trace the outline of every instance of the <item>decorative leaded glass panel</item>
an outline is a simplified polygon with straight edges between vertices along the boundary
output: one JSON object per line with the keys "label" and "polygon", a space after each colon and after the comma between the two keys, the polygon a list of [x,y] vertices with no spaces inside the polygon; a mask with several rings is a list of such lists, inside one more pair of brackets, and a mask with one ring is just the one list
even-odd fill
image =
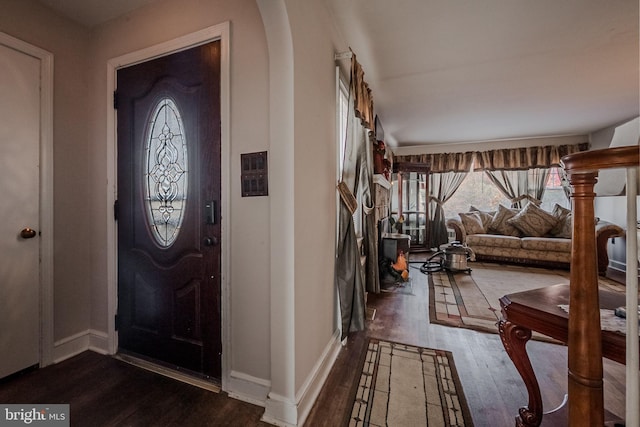
{"label": "decorative leaded glass panel", "polygon": [[177,238],[184,216],[186,205],[188,185],[188,164],[187,147],[181,115],[174,101],[169,98],[162,98],[154,108],[147,130],[146,150],[144,171],[145,175],[145,189],[148,223],[158,244],[163,247],[169,247]]}

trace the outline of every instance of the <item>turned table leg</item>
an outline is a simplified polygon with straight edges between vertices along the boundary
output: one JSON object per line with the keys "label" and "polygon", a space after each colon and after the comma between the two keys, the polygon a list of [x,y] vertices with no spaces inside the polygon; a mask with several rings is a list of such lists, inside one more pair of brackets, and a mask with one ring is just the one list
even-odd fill
{"label": "turned table leg", "polygon": [[526,350],[526,344],[531,338],[532,334],[531,330],[510,322],[504,319],[499,321],[498,326],[501,339],[507,353],[514,364],[525,384],[528,392],[529,397],[528,406],[519,408],[519,416],[516,417],[516,426],[519,427],[539,426],[542,421],[543,409],[541,395],[538,383]]}

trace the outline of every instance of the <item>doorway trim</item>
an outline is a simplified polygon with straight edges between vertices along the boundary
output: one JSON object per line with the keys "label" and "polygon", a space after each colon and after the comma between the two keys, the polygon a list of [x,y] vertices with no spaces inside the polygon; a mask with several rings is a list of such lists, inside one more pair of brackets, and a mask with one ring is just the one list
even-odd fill
{"label": "doorway trim", "polygon": [[0,31],[0,43],[40,60],[40,137],[39,162],[40,166],[39,181],[40,194],[39,203],[39,228],[41,233],[39,237],[40,267],[39,273],[40,305],[39,321],[40,327],[39,348],[40,346],[39,364],[43,367],[53,363],[53,349],[54,345],[53,288],[54,267],[53,258],[54,226],[53,201],[54,194],[53,151],[53,54]]}
{"label": "doorway trim", "polygon": [[[221,336],[222,342],[221,373],[222,389],[226,389],[229,377],[230,323],[229,279],[230,229],[230,76],[230,23],[227,21],[208,28],[111,59],[107,63],[107,193],[107,206],[112,207],[117,199],[117,133],[116,112],[113,106],[113,94],[116,88],[116,78],[118,69],[218,40],[221,48],[220,80],[221,146],[221,241]],[[108,289],[107,326],[107,345],[109,354],[116,354],[118,350],[118,336],[115,327],[115,318],[117,311],[117,225],[109,207],[107,217],[107,285]]]}

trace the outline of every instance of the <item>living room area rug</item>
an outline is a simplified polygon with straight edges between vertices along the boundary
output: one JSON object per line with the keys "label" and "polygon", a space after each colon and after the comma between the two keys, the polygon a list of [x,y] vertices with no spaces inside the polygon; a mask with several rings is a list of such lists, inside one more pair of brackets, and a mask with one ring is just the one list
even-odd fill
{"label": "living room area rug", "polygon": [[[486,332],[499,333],[496,324],[501,317],[499,300],[503,295],[559,284],[569,284],[569,271],[543,268],[492,263],[475,262],[470,264],[471,273],[439,271],[428,275],[429,291],[429,322],[449,326],[467,328]],[[603,277],[599,277],[599,284],[602,289],[618,292],[624,292],[624,285]],[[548,337],[535,333],[532,338],[555,342]]]}
{"label": "living room area rug", "polygon": [[472,420],[454,363],[452,354],[446,351],[424,348],[370,338],[358,383],[348,426],[472,426]]}

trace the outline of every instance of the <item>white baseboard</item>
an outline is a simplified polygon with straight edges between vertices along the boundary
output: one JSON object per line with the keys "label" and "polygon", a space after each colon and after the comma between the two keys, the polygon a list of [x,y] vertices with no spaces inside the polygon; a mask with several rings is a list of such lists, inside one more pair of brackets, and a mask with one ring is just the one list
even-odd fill
{"label": "white baseboard", "polygon": [[266,400],[271,387],[271,381],[249,375],[241,372],[231,371],[224,391],[226,391],[230,397],[253,404],[258,406],[265,407]]}
{"label": "white baseboard", "polygon": [[313,406],[331,370],[342,347],[340,337],[341,333],[338,328],[325,348],[321,357],[316,364],[305,382],[297,394],[296,399],[298,403],[298,425],[303,425]]}
{"label": "white baseboard", "polygon": [[[610,260],[609,264],[608,269],[616,273],[621,277],[624,278],[626,275],[626,264],[627,263],[618,261],[612,260]],[[639,266],[637,273],[638,277],[640,277],[640,268]]]}
{"label": "white baseboard", "polygon": [[103,354],[108,354],[108,348],[107,343],[108,337],[106,333],[91,329],[89,329],[54,342],[53,359],[53,363],[58,363],[77,355],[85,351],[90,350]]}
{"label": "white baseboard", "polygon": [[616,272],[620,272],[624,274],[626,271],[626,263],[618,261],[612,260],[610,260],[609,264],[609,268],[616,271]]}
{"label": "white baseboard", "polygon": [[270,392],[265,405],[265,411],[261,419],[261,421],[280,427],[294,427],[298,426],[297,417],[298,419],[298,411],[296,403],[276,393]]}
{"label": "white baseboard", "polygon": [[91,329],[89,331],[89,350],[105,355],[109,354],[108,337],[108,333]]}
{"label": "white baseboard", "polygon": [[297,426],[302,426],[309,414],[333,366],[341,348],[340,331],[336,330],[314,367],[301,387],[296,394],[296,402],[291,402],[282,396],[273,393],[269,393],[265,407],[266,408],[262,420],[269,423],[284,427]]}

